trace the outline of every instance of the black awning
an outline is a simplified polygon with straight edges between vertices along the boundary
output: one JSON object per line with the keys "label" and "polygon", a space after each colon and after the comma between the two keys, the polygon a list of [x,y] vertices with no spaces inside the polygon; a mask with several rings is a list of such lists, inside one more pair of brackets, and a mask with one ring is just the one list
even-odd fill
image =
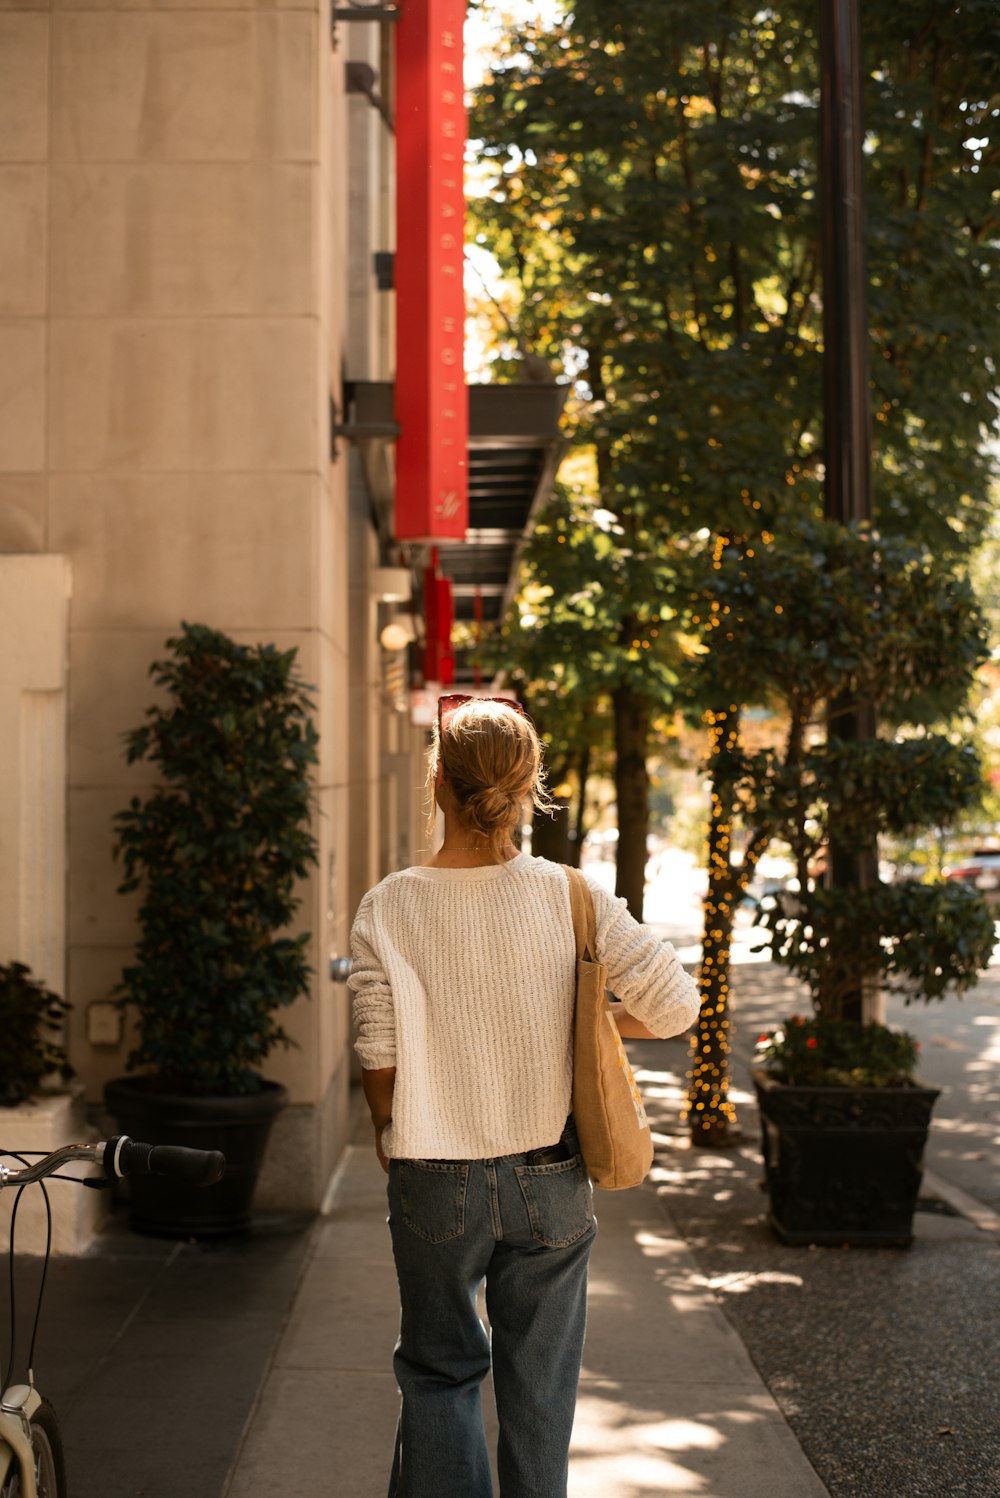
{"label": "black awning", "polygon": [[566,444],[559,424],[570,386],[553,384],[469,385],[469,527],[464,541],[443,543],[438,547],[443,574],[452,579],[456,620],[472,621],[478,589],[484,622],[500,619],[513,593],[517,559],[538,508],[547,500]]}
{"label": "black awning", "polygon": [[[467,385],[469,405],[469,526],[464,540],[438,544],[442,573],[452,580],[456,619],[473,621],[477,589],[480,596],[484,623],[501,618],[514,591],[516,563],[536,511],[549,496],[566,443],[559,424],[570,387],[561,383]],[[360,448],[377,523],[387,542],[391,539],[392,468],[381,455],[398,433],[393,410],[393,385],[388,382],[349,382],[344,386],[344,413],[334,412],[333,436],[355,441]]]}
{"label": "black awning", "polygon": [[[482,622],[489,625],[503,618],[515,590],[517,562],[536,513],[549,496],[566,443],[559,424],[570,387],[563,383],[467,385],[469,408],[468,470],[469,523],[464,540],[438,543],[441,572],[451,580],[455,620],[470,624],[475,621],[478,595]],[[391,545],[394,468],[391,447],[399,430],[394,418],[394,390],[390,382],[346,382],[344,389],[344,410],[333,409],[331,425],[335,458],[338,438],[358,444],[376,526],[385,545]],[[458,685],[473,681],[477,674],[468,650],[456,652],[455,678]]]}

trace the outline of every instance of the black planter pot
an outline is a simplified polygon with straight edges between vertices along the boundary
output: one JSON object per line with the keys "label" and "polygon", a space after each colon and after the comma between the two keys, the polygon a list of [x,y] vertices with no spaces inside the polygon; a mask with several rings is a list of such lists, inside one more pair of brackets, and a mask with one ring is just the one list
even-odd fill
{"label": "black planter pot", "polygon": [[132,1225],[137,1231],[163,1237],[217,1237],[249,1228],[253,1194],[273,1121],[287,1102],[287,1090],[279,1084],[262,1080],[259,1093],[233,1097],[193,1097],[157,1092],[152,1078],[124,1077],[105,1084],[105,1103],[123,1133],[143,1142],[222,1151],[226,1158],[225,1174],[217,1184],[199,1188],[156,1177],[133,1177],[129,1183]]}
{"label": "black planter pot", "polygon": [[760,1068],[753,1073],[761,1119],[766,1182],[770,1198],[769,1223],[781,1241],[795,1245],[907,1246],[913,1241],[912,1221],[922,1176],[922,1162],[932,1109],[940,1091],[917,1085],[891,1089],[791,1086],[777,1081]]}

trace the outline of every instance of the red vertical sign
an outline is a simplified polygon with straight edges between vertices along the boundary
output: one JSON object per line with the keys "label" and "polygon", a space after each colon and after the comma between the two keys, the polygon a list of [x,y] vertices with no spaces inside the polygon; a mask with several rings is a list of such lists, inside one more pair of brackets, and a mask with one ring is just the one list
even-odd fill
{"label": "red vertical sign", "polygon": [[423,665],[425,681],[449,686],[454,682],[454,658],[451,638],[454,616],[451,580],[439,574],[436,549],[432,554],[434,562],[424,571],[424,607],[426,631]]}
{"label": "red vertical sign", "polygon": [[464,214],[463,161],[466,129],[462,74],[465,0],[405,0],[396,27],[397,244],[395,262],[397,329],[396,416],[401,430],[397,445],[395,533],[398,540],[463,540],[468,522],[467,473],[468,414],[464,374],[464,306],[463,283]]}

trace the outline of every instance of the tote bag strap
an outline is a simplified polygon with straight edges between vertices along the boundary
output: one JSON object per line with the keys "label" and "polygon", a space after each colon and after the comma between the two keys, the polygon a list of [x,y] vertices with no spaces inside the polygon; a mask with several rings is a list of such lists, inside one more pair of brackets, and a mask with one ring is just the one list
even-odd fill
{"label": "tote bag strap", "polygon": [[596,960],[596,920],[592,893],[586,880],[579,870],[563,865],[569,884],[571,909],[578,959]]}

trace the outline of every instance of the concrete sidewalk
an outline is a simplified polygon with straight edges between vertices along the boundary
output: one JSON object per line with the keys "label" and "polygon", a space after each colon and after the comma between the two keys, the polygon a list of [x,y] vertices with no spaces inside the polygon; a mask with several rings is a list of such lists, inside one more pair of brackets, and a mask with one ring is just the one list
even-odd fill
{"label": "concrete sidewalk", "polygon": [[[680,1239],[651,1186],[619,1194],[597,1193],[599,1232],[592,1261],[589,1327],[572,1452],[570,1491],[572,1498],[643,1498],[666,1494],[713,1498],[823,1498],[827,1493]],[[399,1317],[387,1226],[384,1178],[369,1144],[350,1145],[323,1218],[314,1234],[312,1254],[222,1498],[307,1498],[320,1491],[342,1498],[381,1498],[386,1489],[398,1402],[390,1361]]]}

